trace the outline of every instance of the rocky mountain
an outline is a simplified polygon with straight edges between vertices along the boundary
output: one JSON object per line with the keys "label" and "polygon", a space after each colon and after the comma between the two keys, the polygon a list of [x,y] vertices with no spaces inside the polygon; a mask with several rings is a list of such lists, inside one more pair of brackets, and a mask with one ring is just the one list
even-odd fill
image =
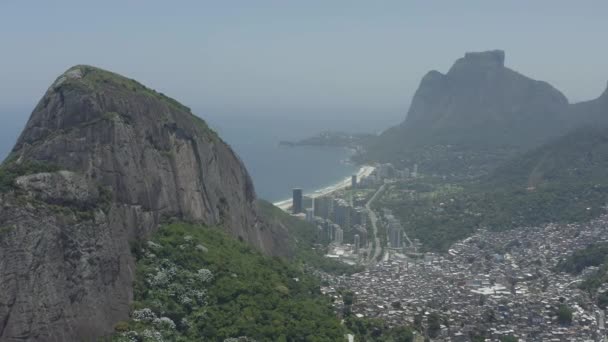
{"label": "rocky mountain", "polygon": [[505,54],[502,50],[468,53],[462,58],[458,59],[445,75],[433,70],[425,75],[414,97],[406,119],[403,124],[404,134],[419,142],[437,142],[449,144],[496,144],[525,145],[543,141],[548,136],[555,135],[555,129],[563,118],[567,110],[568,102],[564,95],[547,83],[531,79],[505,67]]}
{"label": "rocky mountain", "polygon": [[203,121],[191,113],[189,108],[128,78],[89,66],[76,66],[61,75],[48,90],[34,110],[28,123],[9,157],[0,168],[0,341],[64,341],[92,339],[112,332],[115,323],[128,317],[133,294],[132,285],[136,273],[130,246],[154,233],[160,223],[175,220],[222,227],[233,236],[269,255],[285,255],[289,253],[286,246],[287,233],[283,229],[265,223],[257,213],[255,191],[251,180],[239,157]]}
{"label": "rocky mountain", "polygon": [[414,96],[406,118],[401,124],[386,131],[368,145],[367,152],[358,157],[362,161],[376,160],[407,164],[417,163],[424,169],[446,174],[453,172],[472,175],[486,172],[510,158],[565,134],[578,126],[592,124],[608,125],[608,90],[596,100],[571,105],[564,95],[546,82],[534,80],[506,67],[504,51],[498,50],[481,52],[471,52],[456,61],[446,74],[432,70],[424,76]]}

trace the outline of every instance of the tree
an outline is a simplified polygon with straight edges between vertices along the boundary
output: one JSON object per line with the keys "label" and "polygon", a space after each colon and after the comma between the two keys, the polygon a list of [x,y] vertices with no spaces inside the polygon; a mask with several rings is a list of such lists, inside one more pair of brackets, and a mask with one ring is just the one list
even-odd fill
{"label": "tree", "polygon": [[599,307],[602,309],[606,309],[608,306],[608,292],[603,292],[598,296],[597,303],[598,307]]}
{"label": "tree", "polygon": [[441,328],[441,320],[440,316],[436,313],[431,313],[428,318],[428,330],[429,336],[433,337],[437,336]]}
{"label": "tree", "polygon": [[558,316],[558,321],[560,324],[567,325],[571,324],[573,315],[573,311],[566,305],[563,304],[558,307],[557,318]]}
{"label": "tree", "polygon": [[518,342],[519,340],[518,338],[511,335],[507,336],[505,336],[501,338],[501,342]]}
{"label": "tree", "polygon": [[392,329],[390,333],[390,334],[395,342],[412,342],[413,340],[413,333],[411,329],[410,328],[402,327],[397,327],[393,329]]}
{"label": "tree", "polygon": [[354,302],[354,293],[350,291],[346,291],[343,295],[343,301],[346,306],[351,306]]}
{"label": "tree", "polygon": [[420,331],[422,330],[422,315],[420,314],[416,314],[414,318],[414,327]]}

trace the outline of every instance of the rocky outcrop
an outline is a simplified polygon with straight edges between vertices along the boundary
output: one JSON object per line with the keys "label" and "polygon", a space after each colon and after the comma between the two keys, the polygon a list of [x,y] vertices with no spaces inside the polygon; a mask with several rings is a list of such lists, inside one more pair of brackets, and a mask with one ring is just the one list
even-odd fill
{"label": "rocky outcrop", "polygon": [[[59,77],[40,101],[4,167],[27,170],[13,180],[11,190],[0,193],[0,341],[76,341],[89,340],[111,333],[115,323],[128,317],[134,277],[134,261],[130,251],[130,243],[146,237],[165,220],[175,219],[222,226],[234,236],[271,255],[288,255],[285,230],[265,224],[257,214],[254,188],[250,177],[236,154],[205,123],[176,101],[127,78],[89,66],[75,66]],[[61,171],[38,172],[32,167],[17,167],[31,162],[54,166]]]}
{"label": "rocky outcrop", "polygon": [[410,143],[485,144],[527,146],[545,141],[547,138],[558,134],[567,111],[568,101],[560,92],[545,82],[533,80],[505,67],[505,55],[502,50],[491,51],[469,53],[455,62],[446,75],[433,71],[429,72],[422,80],[419,88],[416,92],[406,119],[401,126],[404,130],[403,134],[409,137]]}

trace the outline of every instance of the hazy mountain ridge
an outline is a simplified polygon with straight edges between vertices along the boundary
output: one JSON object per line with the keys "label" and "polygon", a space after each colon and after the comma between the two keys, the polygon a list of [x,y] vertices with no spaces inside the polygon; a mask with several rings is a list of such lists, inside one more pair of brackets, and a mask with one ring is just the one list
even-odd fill
{"label": "hazy mountain ridge", "polygon": [[586,182],[591,183],[595,182],[602,183],[608,181],[608,127],[596,126],[584,126],[574,130],[563,136],[555,139],[518,157],[513,158],[492,172],[485,180],[495,185],[506,184],[531,188],[535,188],[550,183],[562,184],[566,182]]}
{"label": "hazy mountain ridge", "polygon": [[257,215],[256,195],[250,178],[239,159],[225,143],[185,106],[130,79],[91,66],[76,66],[64,73],[49,89],[37,106],[11,154],[0,170],[3,187],[0,193],[0,278],[5,280],[0,285],[0,341],[18,339],[52,341],[81,340],[111,333],[115,323],[128,317],[133,294],[132,287],[136,268],[130,250],[130,241],[145,238],[155,231],[162,221],[172,218],[208,225],[219,225],[229,233],[268,254],[287,255],[287,234],[283,228],[267,224]]}
{"label": "hazy mountain ridge", "polygon": [[[491,161],[475,159],[458,167],[460,172],[467,172],[468,167],[488,169],[483,164],[496,166],[509,158],[563,135],[580,125],[608,123],[608,91],[595,100],[569,105],[567,98],[559,91],[546,82],[534,80],[504,66],[505,54],[500,50],[468,53],[462,58],[458,59],[446,74],[433,70],[424,76],[416,92],[405,120],[399,125],[388,129],[368,146],[368,151],[359,159],[413,163],[430,149],[435,149],[439,146],[447,147],[457,153],[482,153],[491,155]],[[431,162],[422,160],[421,164],[443,173],[450,169],[450,164],[456,164],[467,159],[466,155],[455,161],[448,155],[439,155]]]}

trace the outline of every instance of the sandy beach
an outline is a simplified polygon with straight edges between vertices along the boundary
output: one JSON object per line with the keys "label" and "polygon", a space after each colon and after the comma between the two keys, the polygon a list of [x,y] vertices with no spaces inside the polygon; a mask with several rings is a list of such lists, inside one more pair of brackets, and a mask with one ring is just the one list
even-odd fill
{"label": "sandy beach", "polygon": [[[330,186],[308,193],[305,192],[304,195],[314,198],[328,195],[336,191],[344,189],[350,187],[351,183],[351,177],[349,176],[338,182]],[[360,180],[361,178],[369,176],[375,168],[374,166],[366,165],[361,167],[357,173],[357,179]],[[276,206],[286,211],[291,207],[292,203],[292,199],[290,198],[288,199],[273,203]]]}

